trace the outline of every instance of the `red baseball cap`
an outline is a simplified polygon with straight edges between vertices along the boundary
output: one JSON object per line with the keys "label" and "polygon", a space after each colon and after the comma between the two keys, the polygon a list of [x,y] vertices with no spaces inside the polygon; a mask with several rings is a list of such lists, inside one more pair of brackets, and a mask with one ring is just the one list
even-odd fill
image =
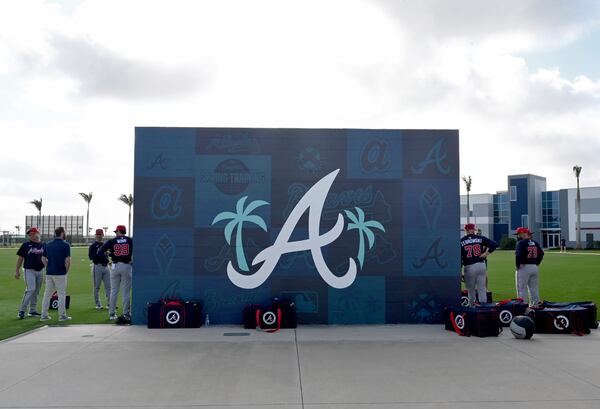
{"label": "red baseball cap", "polygon": [[464,230],[475,230],[476,228],[475,224],[472,223],[468,223],[464,225]]}
{"label": "red baseball cap", "polygon": [[516,235],[524,233],[525,234],[532,234],[532,233],[528,228],[524,227],[519,227],[515,230],[517,231],[514,233]]}
{"label": "red baseball cap", "polygon": [[104,235],[104,233],[103,229],[96,229],[95,234],[98,235]]}
{"label": "red baseball cap", "polygon": [[39,233],[39,231],[37,227],[32,227],[28,230],[27,230],[26,234],[37,233]]}
{"label": "red baseball cap", "polygon": [[115,232],[120,232],[124,234],[126,233],[126,227],[123,225],[118,225],[115,230],[114,232],[117,233]]}

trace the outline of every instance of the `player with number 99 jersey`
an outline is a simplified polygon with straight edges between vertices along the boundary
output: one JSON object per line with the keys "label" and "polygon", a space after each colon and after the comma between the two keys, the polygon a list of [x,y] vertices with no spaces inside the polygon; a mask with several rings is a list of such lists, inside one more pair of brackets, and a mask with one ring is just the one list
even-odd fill
{"label": "player with number 99 jersey", "polygon": [[113,264],[110,271],[111,291],[109,303],[109,320],[117,320],[115,312],[119,290],[121,290],[123,301],[123,317],[130,320],[130,299],[132,275],[132,266],[131,266],[133,247],[132,239],[126,235],[126,227],[120,224],[115,230],[116,237],[106,242],[103,246],[98,249],[98,254],[100,254],[108,252]]}

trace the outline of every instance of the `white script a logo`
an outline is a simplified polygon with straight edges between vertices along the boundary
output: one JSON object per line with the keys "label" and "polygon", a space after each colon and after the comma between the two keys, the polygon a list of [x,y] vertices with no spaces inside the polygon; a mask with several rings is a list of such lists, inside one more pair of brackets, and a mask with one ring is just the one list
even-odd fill
{"label": "white script a logo", "polygon": [[[328,267],[322,253],[322,248],[337,240],[343,232],[345,223],[343,215],[338,212],[336,224],[327,232],[320,234],[320,222],[326,198],[339,171],[339,168],[324,177],[306,192],[290,213],[274,243],[257,254],[252,261],[252,266],[263,263],[255,273],[249,275],[238,272],[230,260],[227,266],[227,274],[233,284],[244,289],[256,288],[265,282],[271,274],[283,254],[310,250],[316,270],[329,286],[340,289],[350,286],[355,280],[357,273],[357,265],[353,258],[349,258],[348,270],[341,276],[335,275]],[[227,243],[231,245],[231,240],[234,229],[236,230],[236,258],[239,269],[246,272],[250,271],[244,254],[242,238],[242,228],[244,223],[252,223],[267,231],[266,224],[260,216],[250,214],[257,208],[269,204],[261,200],[252,201],[245,208],[246,196],[237,201],[236,212],[221,212],[214,219],[212,224],[225,220],[230,220],[225,227],[225,236]],[[361,269],[364,263],[365,249],[365,236],[371,250],[375,241],[375,236],[371,229],[385,230],[381,223],[373,220],[365,221],[364,211],[357,207],[356,214],[346,209],[345,212],[350,221],[345,230],[359,230],[359,247],[357,257]],[[308,239],[295,241],[290,241],[293,232],[302,216],[308,209]]]}

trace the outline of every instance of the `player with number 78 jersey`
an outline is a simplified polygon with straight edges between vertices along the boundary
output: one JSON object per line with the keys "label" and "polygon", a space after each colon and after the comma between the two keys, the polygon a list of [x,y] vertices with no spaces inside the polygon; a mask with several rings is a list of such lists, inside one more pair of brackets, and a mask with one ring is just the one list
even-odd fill
{"label": "player with number 78 jersey", "polygon": [[464,279],[467,289],[469,301],[469,306],[474,305],[478,296],[479,302],[487,302],[487,267],[486,262],[487,256],[495,250],[498,246],[496,242],[484,236],[475,233],[475,225],[471,223],[467,223],[464,227],[466,235],[461,238],[461,265],[464,266]]}
{"label": "player with number 78 jersey", "polygon": [[111,291],[109,305],[109,320],[116,320],[116,304],[120,288],[123,300],[123,316],[130,321],[130,299],[132,276],[132,268],[131,263],[132,259],[133,245],[132,239],[126,235],[126,227],[120,224],[115,230],[116,237],[106,242],[103,246],[98,249],[99,254],[108,252],[113,265],[110,271],[111,287]]}

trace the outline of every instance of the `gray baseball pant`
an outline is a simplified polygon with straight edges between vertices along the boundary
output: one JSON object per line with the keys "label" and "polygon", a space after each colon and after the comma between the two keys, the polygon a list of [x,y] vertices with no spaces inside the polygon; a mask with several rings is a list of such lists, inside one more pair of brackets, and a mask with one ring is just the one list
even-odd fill
{"label": "gray baseball pant", "polygon": [[533,264],[522,264],[516,272],[516,284],[518,297],[526,300],[529,292],[529,305],[535,305],[540,301],[539,294],[539,270],[537,265]]}
{"label": "gray baseball pant", "polygon": [[104,287],[106,298],[106,305],[108,308],[110,301],[111,288],[110,277],[110,272],[108,266],[104,266],[100,264],[95,264],[92,266],[93,284],[93,293],[95,305],[98,307],[102,306],[99,296],[99,291],[102,283],[104,283]]}
{"label": "gray baseball pant", "polygon": [[24,269],[24,280],[26,284],[26,288],[19,311],[26,312],[29,306],[29,313],[37,312],[37,301],[42,284],[43,280],[43,270],[38,271],[31,269]]}
{"label": "gray baseball pant", "polygon": [[476,300],[476,291],[480,302],[487,302],[486,273],[486,265],[484,261],[466,266],[464,268],[465,283],[467,288],[468,293],[469,305],[473,305]]}
{"label": "gray baseball pant", "polygon": [[46,274],[46,285],[42,305],[42,318],[48,317],[48,313],[51,297],[54,291],[56,291],[58,296],[58,307],[59,317],[66,317],[66,297],[67,275],[50,275]]}
{"label": "gray baseball pant", "polygon": [[110,298],[109,315],[114,315],[115,313],[117,300],[120,288],[123,299],[123,315],[130,316],[130,299],[132,276],[132,265],[125,263],[118,262],[113,264],[110,275],[110,282],[111,287]]}

